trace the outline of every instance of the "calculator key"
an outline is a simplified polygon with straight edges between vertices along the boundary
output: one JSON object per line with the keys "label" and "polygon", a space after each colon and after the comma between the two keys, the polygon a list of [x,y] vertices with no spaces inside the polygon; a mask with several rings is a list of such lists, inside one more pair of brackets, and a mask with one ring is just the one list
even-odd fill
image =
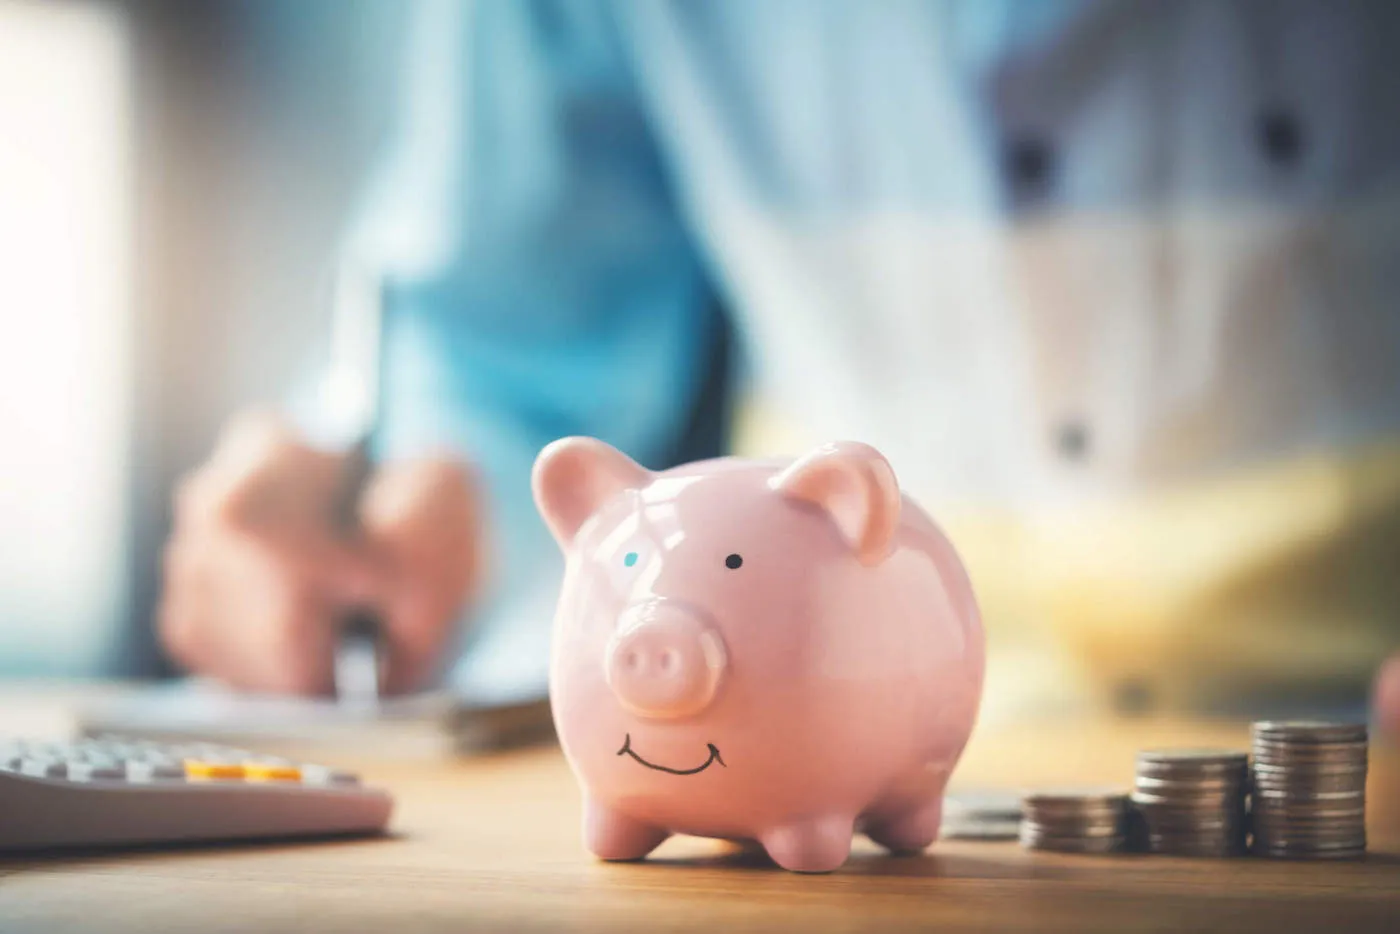
{"label": "calculator key", "polygon": [[187,777],[196,780],[229,780],[233,781],[242,780],[245,776],[245,769],[241,762],[212,761],[205,759],[186,758],[184,762],[184,770]]}
{"label": "calculator key", "polygon": [[357,785],[361,782],[359,776],[352,772],[320,765],[302,765],[301,770],[303,782],[307,784],[326,785],[342,784],[347,785]]}
{"label": "calculator key", "polygon": [[68,763],[57,759],[28,757],[21,761],[19,771],[23,774],[37,777],[50,778],[62,778],[66,776]]}
{"label": "calculator key", "polygon": [[63,745],[50,741],[29,740],[20,742],[18,749],[19,753],[27,759],[62,759],[65,751]]}
{"label": "calculator key", "polygon": [[70,758],[70,762],[79,763],[100,767],[108,767],[115,766],[121,763],[123,757],[104,751],[86,750]]}
{"label": "calculator key", "polygon": [[134,760],[158,764],[179,764],[183,762],[183,757],[156,750],[138,751],[127,758]]}
{"label": "calculator key", "polygon": [[110,781],[117,781],[124,780],[127,774],[124,764],[111,760],[104,762],[95,762],[87,761],[69,762],[67,776],[70,780],[81,781],[103,780]]}
{"label": "calculator key", "polygon": [[129,743],[103,743],[95,744],[85,752],[89,758],[106,757],[120,759],[124,759],[140,755],[143,751],[140,747]]}
{"label": "calculator key", "polygon": [[243,763],[244,775],[249,781],[288,781],[295,782],[302,780],[302,770],[289,763],[252,760]]}
{"label": "calculator key", "polygon": [[183,761],[194,761],[215,764],[235,765],[255,756],[245,751],[213,744],[198,744],[192,748],[184,748],[173,752]]}
{"label": "calculator key", "polygon": [[212,755],[218,748],[212,744],[204,743],[182,743],[166,746],[157,751],[182,759],[191,758],[204,759]]}
{"label": "calculator key", "polygon": [[137,782],[168,781],[183,781],[187,778],[183,763],[172,760],[165,762],[155,762],[147,760],[127,760],[126,765],[126,777],[128,781]]}

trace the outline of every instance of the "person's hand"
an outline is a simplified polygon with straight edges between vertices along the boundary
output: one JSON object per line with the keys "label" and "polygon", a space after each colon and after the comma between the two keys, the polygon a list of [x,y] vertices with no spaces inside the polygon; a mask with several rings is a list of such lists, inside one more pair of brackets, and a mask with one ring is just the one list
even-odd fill
{"label": "person's hand", "polygon": [[1400,741],[1400,652],[1389,658],[1380,668],[1375,683],[1373,702],[1376,721],[1382,729],[1396,739]]}
{"label": "person's hand", "polygon": [[275,417],[251,415],[235,419],[223,434],[211,459],[183,482],[176,495],[173,533],[164,557],[165,582],[159,613],[160,636],[172,657],[186,668],[246,690],[303,694],[326,693],[332,688],[332,659],[339,620],[349,607],[375,607],[383,621],[386,647],[385,690],[402,691],[421,686],[447,643],[459,610],[477,581],[480,509],[467,468],[450,458],[427,459],[384,465],[370,480],[359,503],[360,533],[349,539],[337,527],[334,514],[343,489],[344,456],[311,449]]}

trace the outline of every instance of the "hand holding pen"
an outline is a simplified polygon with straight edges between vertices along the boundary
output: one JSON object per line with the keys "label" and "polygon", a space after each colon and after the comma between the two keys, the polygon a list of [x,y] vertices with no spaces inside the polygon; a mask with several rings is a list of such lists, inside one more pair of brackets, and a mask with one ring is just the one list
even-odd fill
{"label": "hand holding pen", "polygon": [[165,589],[158,620],[163,641],[175,660],[191,670],[251,691],[328,695],[335,687],[334,659],[347,614],[371,608],[379,620],[383,689],[391,693],[418,688],[437,666],[463,604],[476,586],[480,526],[477,494],[465,465],[446,457],[382,464],[365,478],[355,503],[357,530],[347,535],[344,520],[347,476],[353,469],[345,453],[328,453],[309,446],[286,425],[271,416],[251,415],[237,418],[224,433],[213,456],[183,483],[176,498],[173,534],[165,556]]}

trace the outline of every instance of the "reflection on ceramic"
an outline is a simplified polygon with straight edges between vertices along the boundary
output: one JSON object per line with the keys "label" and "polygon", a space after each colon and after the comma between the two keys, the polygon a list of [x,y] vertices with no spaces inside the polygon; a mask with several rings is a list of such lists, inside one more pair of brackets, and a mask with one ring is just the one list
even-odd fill
{"label": "reflection on ceramic", "polygon": [[921,508],[901,494],[890,465],[870,446],[846,442],[822,446],[795,461],[713,460],[653,474],[597,439],[567,438],[545,448],[532,477],[537,505],[568,560],[555,625],[551,693],[559,736],[585,796],[585,845],[604,860],[640,859],[673,833],[758,841],[778,864],[791,870],[824,873],[844,863],[856,830],[893,851],[919,851],[937,838],[944,785],[971,732],[981,692],[985,642],[971,587],[953,547]]}

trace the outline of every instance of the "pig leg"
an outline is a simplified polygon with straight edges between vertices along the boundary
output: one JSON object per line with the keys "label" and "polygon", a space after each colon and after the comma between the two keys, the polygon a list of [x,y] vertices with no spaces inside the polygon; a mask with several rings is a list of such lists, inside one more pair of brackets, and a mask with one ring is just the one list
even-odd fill
{"label": "pig leg", "polygon": [[848,858],[853,834],[853,819],[845,816],[830,815],[791,823],[775,828],[760,836],[760,842],[770,857],[781,867],[794,872],[813,873],[830,872],[840,867]]}
{"label": "pig leg", "polygon": [[584,838],[587,849],[600,859],[612,861],[638,860],[643,858],[668,838],[669,832],[637,820],[593,801],[586,801],[584,815]]}
{"label": "pig leg", "polygon": [[917,805],[873,823],[865,829],[866,834],[876,843],[894,853],[918,853],[936,840],[941,822],[943,799],[940,793]]}

